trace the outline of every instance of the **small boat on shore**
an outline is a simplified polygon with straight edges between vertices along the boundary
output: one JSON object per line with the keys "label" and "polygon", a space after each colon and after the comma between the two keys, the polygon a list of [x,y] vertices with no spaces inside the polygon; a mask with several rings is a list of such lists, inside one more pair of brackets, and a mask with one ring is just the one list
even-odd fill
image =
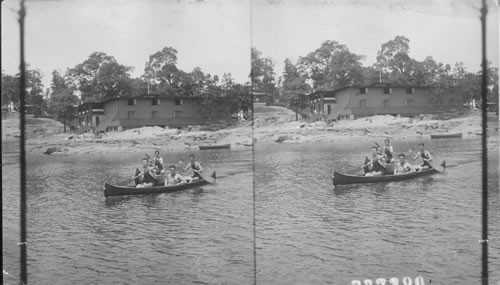
{"label": "small boat on shore", "polygon": [[199,149],[201,150],[212,149],[229,149],[231,145],[229,144],[226,144],[222,145],[199,145]]}
{"label": "small boat on shore", "polygon": [[[135,195],[158,193],[168,193],[195,187],[204,185],[212,183],[205,179],[201,179],[189,183],[177,185],[159,186],[141,188],[137,188],[134,186],[121,186],[104,183],[104,197],[116,196]],[[214,170],[210,177],[213,177],[215,180],[216,174]]]}
{"label": "small boat on shore", "polygon": [[414,178],[434,174],[440,172],[433,168],[430,169],[426,169],[421,171],[395,175],[368,176],[364,176],[344,174],[335,171],[332,173],[332,177],[333,185],[345,185],[349,184],[370,183],[385,182],[400,181]]}
{"label": "small boat on shore", "polygon": [[460,138],[462,137],[462,133],[453,133],[451,134],[433,134],[429,136],[433,139],[442,138]]}

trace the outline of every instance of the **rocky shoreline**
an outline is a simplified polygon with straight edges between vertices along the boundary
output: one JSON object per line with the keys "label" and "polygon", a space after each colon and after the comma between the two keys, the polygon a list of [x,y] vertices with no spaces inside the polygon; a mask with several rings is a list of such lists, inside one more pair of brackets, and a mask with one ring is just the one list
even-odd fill
{"label": "rocky shoreline", "polygon": [[[312,123],[297,121],[294,113],[288,109],[277,107],[268,107],[266,112],[255,113],[255,118],[253,122],[240,122],[228,125],[221,129],[215,130],[205,130],[199,127],[192,127],[180,132],[176,129],[166,129],[159,127],[146,127],[119,132],[110,132],[97,136],[88,133],[79,135],[63,133],[63,126],[58,122],[48,119],[35,119],[28,123],[26,134],[28,138],[26,146],[27,154],[64,154],[68,155],[77,154],[121,152],[152,151],[158,149],[162,151],[193,151],[198,150],[200,145],[210,145],[231,144],[231,149],[248,149],[255,144],[278,143],[299,143],[332,142],[340,140],[357,140],[390,138],[395,139],[429,139],[431,134],[462,133],[463,138],[479,138],[481,134],[481,119],[480,112],[476,110],[451,119],[436,119],[431,116],[422,116],[418,118],[400,118],[387,115],[363,118],[355,120],[334,122],[329,124],[320,121]],[[14,141],[19,139],[19,121],[16,117],[2,120],[2,141]],[[489,121],[489,136],[498,136],[498,117],[491,117]]]}

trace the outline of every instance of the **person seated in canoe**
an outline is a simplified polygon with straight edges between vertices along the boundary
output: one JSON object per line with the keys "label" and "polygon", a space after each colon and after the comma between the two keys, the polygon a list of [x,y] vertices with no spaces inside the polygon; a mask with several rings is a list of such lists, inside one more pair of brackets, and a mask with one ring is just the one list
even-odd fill
{"label": "person seated in canoe", "polygon": [[419,151],[412,157],[412,160],[416,160],[417,159],[420,157],[421,158],[423,162],[421,166],[418,168],[420,169],[418,170],[434,168],[430,165],[429,161],[430,163],[433,159],[429,151],[424,149],[424,143],[419,143],[418,145]]}
{"label": "person seated in canoe", "polygon": [[156,186],[156,179],[157,177],[156,172],[152,166],[151,165],[149,159],[145,157],[142,161],[143,165],[142,169],[137,168],[136,171],[136,175],[135,179],[136,187],[137,188],[151,187]]}
{"label": "person seated in canoe", "polygon": [[163,160],[161,156],[160,158],[160,152],[161,151],[157,150],[155,151],[155,155],[152,161],[154,166],[156,170],[156,174],[159,175],[163,173],[164,173],[163,166]]}
{"label": "person seated in canoe", "polygon": [[189,156],[190,160],[189,164],[184,168],[184,171],[188,170],[190,167],[193,172],[193,175],[191,176],[192,180],[199,180],[203,179],[201,175],[200,175],[203,171],[203,169],[200,163],[196,161],[195,162],[195,158],[194,154],[190,154]]}
{"label": "person seated in canoe", "polygon": [[399,175],[399,174],[403,174],[411,172],[415,172],[416,170],[414,166],[410,164],[406,161],[406,157],[404,153],[401,153],[397,156],[399,157],[399,161],[396,165],[395,167],[394,174]]}
{"label": "person seated in canoe", "polygon": [[385,160],[383,155],[381,155],[377,146],[373,146],[371,149],[372,153],[372,157],[370,161],[366,164],[365,165],[365,176],[378,176],[385,175],[386,171],[386,165]]}
{"label": "person seated in canoe", "polygon": [[383,153],[385,156],[386,163],[391,163],[393,159],[393,152],[394,154],[393,148],[390,144],[390,139],[386,138],[384,142],[385,142],[385,144],[382,149]]}
{"label": "person seated in canoe", "polygon": [[166,176],[165,182],[165,186],[169,185],[177,185],[184,184],[188,183],[184,177],[178,173],[177,174],[177,169],[175,165],[171,165],[169,168],[169,172]]}

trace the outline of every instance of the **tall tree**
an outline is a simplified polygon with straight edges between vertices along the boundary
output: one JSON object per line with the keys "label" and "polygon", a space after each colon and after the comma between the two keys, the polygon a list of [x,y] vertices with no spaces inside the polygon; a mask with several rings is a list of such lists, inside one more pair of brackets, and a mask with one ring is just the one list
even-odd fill
{"label": "tall tree", "polygon": [[94,52],[82,63],[77,65],[73,68],[68,70],[66,77],[68,82],[70,82],[70,87],[81,92],[83,102],[94,102],[116,97],[130,95],[131,91],[131,84],[129,72],[133,69],[118,63],[115,58],[102,52]]}
{"label": "tall tree", "polygon": [[19,101],[19,77],[13,75],[5,74],[3,71],[2,73],[1,90],[2,106],[10,104],[12,102],[16,107]]}
{"label": "tall tree", "polygon": [[284,62],[285,64],[283,75],[282,89],[281,96],[284,101],[288,102],[289,107],[295,110],[301,110],[307,107],[305,98],[302,95],[309,93],[311,90],[311,86],[306,83],[306,77],[302,74],[300,74],[297,67],[291,60],[287,58]]}
{"label": "tall tree", "polygon": [[410,59],[409,54],[410,47],[409,46],[410,40],[404,36],[398,36],[394,39],[387,42],[381,45],[381,49],[377,52],[377,58],[376,67],[380,69],[386,73],[391,73],[395,71],[404,75],[407,64]]}
{"label": "tall tree", "polygon": [[251,72],[250,77],[253,91],[259,92],[263,92],[269,94],[274,95],[276,91],[275,79],[274,64],[271,58],[266,58],[262,57],[262,53],[256,48],[252,47],[251,52]]}
{"label": "tall tree", "polygon": [[150,86],[151,92],[174,93],[179,86],[181,79],[185,74],[180,73],[176,65],[177,63],[177,50],[171,47],[164,47],[162,50],[150,55],[149,59],[146,63],[143,77]]}
{"label": "tall tree", "polygon": [[314,89],[321,89],[325,90],[338,88],[362,83],[363,79],[362,75],[363,71],[361,61],[364,57],[351,52],[346,46],[335,41],[329,41],[322,42],[320,47],[306,56],[300,58],[297,66],[300,73],[306,76],[312,83]]}

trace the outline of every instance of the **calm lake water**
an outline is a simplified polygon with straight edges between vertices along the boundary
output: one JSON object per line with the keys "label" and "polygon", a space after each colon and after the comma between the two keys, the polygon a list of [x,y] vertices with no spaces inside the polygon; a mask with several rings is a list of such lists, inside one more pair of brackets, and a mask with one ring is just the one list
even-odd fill
{"label": "calm lake water", "polygon": [[[116,182],[126,179],[140,163],[143,154],[130,155],[118,154],[63,156],[34,156],[28,158],[28,271],[30,284],[254,284],[254,260],[258,284],[351,284],[351,280],[422,276],[428,284],[480,284],[481,266],[481,177],[480,140],[445,139],[425,142],[434,155],[446,158],[448,166],[446,173],[395,183],[341,186],[334,188],[330,177],[332,169],[348,173],[360,165],[374,141],[321,144],[281,144],[257,145],[253,161],[251,151],[194,151],[206,168],[216,168],[218,175],[217,184],[174,193],[103,199],[102,184],[106,181]],[[3,276],[12,285],[19,273],[19,196],[18,191],[19,179],[16,144],[2,149],[2,171],[3,268],[12,275]],[[500,248],[498,238],[500,234],[500,202],[498,186],[498,138],[490,144],[489,193],[490,284],[500,281]],[[393,141],[396,152],[413,150],[418,141]],[[165,160],[171,162],[186,161],[187,152],[163,154]],[[253,180],[256,188],[256,249],[253,236]]]}
{"label": "calm lake water", "polygon": [[[481,264],[481,247],[478,241],[481,237],[481,177],[480,140],[449,139],[426,141],[426,145],[433,153],[445,158],[449,166],[444,175],[436,175],[403,182],[392,183],[339,186],[334,189],[331,178],[332,168],[342,172],[349,172],[360,166],[374,141],[304,145],[279,144],[256,147],[255,154],[257,277],[257,284],[351,284],[351,280],[358,280],[397,277],[401,280],[405,275],[414,278],[421,275],[427,284],[480,284]],[[498,185],[498,138],[490,147],[489,183],[490,187],[489,202],[490,271],[491,284],[496,284],[500,278],[500,247],[498,240],[500,233],[500,205]],[[418,141],[393,141],[395,152],[414,150]]]}
{"label": "calm lake water", "polygon": [[[115,154],[68,156],[46,156],[28,157],[28,282],[32,284],[253,284],[254,268],[252,151],[209,150],[196,152],[197,158],[206,169],[217,169],[218,183],[174,193],[104,198],[102,188],[104,181],[118,182],[133,174],[144,154],[131,155]],[[19,238],[18,223],[19,202],[18,190],[19,176],[16,164],[6,165],[3,160],[3,216],[4,268],[15,276],[19,271],[19,250],[15,244]],[[189,152],[163,154],[164,161],[176,163],[181,159],[187,161]]]}

